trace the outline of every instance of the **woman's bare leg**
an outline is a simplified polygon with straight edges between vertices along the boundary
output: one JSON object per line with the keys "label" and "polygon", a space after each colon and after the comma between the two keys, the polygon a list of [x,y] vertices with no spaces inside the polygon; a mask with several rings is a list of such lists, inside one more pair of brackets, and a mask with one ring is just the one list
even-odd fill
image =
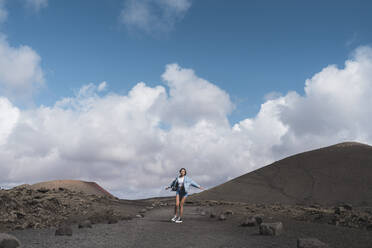
{"label": "woman's bare leg", "polygon": [[179,196],[177,193],[176,198],[175,212],[175,215],[177,215],[177,211],[179,206]]}
{"label": "woman's bare leg", "polygon": [[186,199],[186,196],[184,196],[181,201],[180,206],[180,216],[182,219],[183,213],[183,206]]}

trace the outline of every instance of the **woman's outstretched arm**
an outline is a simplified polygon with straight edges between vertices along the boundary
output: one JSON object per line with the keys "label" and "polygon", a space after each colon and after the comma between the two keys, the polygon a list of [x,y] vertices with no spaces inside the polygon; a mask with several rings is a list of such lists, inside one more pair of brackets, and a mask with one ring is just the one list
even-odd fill
{"label": "woman's outstretched arm", "polygon": [[205,189],[205,188],[201,186],[197,183],[195,181],[191,180],[191,185],[197,188],[201,189]]}
{"label": "woman's outstretched arm", "polygon": [[174,179],[170,185],[165,188],[166,190],[172,187],[177,179],[178,178]]}

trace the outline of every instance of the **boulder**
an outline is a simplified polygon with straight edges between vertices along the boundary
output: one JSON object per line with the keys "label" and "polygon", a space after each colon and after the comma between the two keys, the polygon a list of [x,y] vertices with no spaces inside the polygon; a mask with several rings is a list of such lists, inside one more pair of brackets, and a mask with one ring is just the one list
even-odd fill
{"label": "boulder", "polygon": [[261,223],[259,226],[259,233],[262,235],[266,235],[275,236],[280,235],[283,231],[283,226],[282,222],[275,222],[273,223]]}
{"label": "boulder", "polygon": [[56,229],[55,234],[57,236],[72,236],[72,230],[71,226],[64,224],[62,225],[61,225]]}
{"label": "boulder", "polygon": [[330,247],[326,244],[315,238],[299,238],[297,241],[297,248],[328,248]]}
{"label": "boulder", "polygon": [[83,221],[78,224],[78,228],[92,228],[92,224],[90,220],[85,220]]}
{"label": "boulder", "polygon": [[148,211],[144,208],[140,210],[139,213],[146,213]]}
{"label": "boulder", "polygon": [[9,234],[4,233],[0,233],[0,248],[13,248],[20,247],[21,245],[20,241],[15,237]]}

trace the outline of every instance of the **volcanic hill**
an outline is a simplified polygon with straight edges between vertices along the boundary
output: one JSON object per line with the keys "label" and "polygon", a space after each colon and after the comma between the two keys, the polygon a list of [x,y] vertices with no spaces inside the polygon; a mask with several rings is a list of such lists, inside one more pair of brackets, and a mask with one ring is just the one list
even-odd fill
{"label": "volcanic hill", "polygon": [[216,200],[271,204],[273,203],[292,204],[306,204],[336,205],[342,203],[348,203],[357,206],[372,206],[372,146],[367,145],[355,142],[346,142],[331,146],[302,153],[288,157],[256,170],[233,179],[227,182],[200,193],[191,195],[188,199],[201,200]]}
{"label": "volcanic hill", "polygon": [[112,196],[111,194],[96,183],[94,182],[89,182],[78,180],[54,180],[52,181],[42,182],[31,185],[30,187],[35,190],[44,188],[45,189],[54,190],[52,189],[57,190],[60,188],[64,188],[73,191],[79,192],[83,192],[87,194],[90,194],[100,196]]}

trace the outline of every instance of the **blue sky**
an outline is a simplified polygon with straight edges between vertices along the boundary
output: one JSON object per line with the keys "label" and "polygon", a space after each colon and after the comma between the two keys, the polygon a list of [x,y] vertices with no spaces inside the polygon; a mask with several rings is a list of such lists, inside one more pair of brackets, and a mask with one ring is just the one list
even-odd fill
{"label": "blue sky", "polygon": [[209,188],[295,153],[347,141],[356,141],[372,145],[372,32],[372,3],[368,1],[235,1],[189,0],[65,0],[0,0],[0,184],[10,187],[18,184],[57,179],[77,179],[97,182],[119,197],[131,199],[169,195],[164,189],[181,167],[186,167],[190,176],[201,185]]}
{"label": "blue sky", "polygon": [[137,81],[143,81],[150,86],[161,83],[160,76],[166,64],[175,62],[186,68],[192,68],[201,76],[217,85],[228,92],[237,108],[229,117],[232,123],[256,114],[266,94],[273,91],[284,93],[291,90],[302,92],[305,80],[328,64],[342,64],[356,46],[370,44],[372,37],[370,30],[372,4],[368,1],[210,1],[194,1],[183,17],[176,21],[172,30],[163,31],[155,30],[150,33],[140,30],[128,30],[120,20],[120,12],[125,2],[121,0],[99,1],[49,1],[48,6],[36,12],[24,7],[22,0],[6,2],[9,15],[2,29],[13,46],[24,44],[33,48],[41,57],[47,86],[34,98],[37,104],[51,105],[58,99],[72,94],[72,90],[80,88],[83,84],[107,81],[110,90],[123,93],[128,91]]}

